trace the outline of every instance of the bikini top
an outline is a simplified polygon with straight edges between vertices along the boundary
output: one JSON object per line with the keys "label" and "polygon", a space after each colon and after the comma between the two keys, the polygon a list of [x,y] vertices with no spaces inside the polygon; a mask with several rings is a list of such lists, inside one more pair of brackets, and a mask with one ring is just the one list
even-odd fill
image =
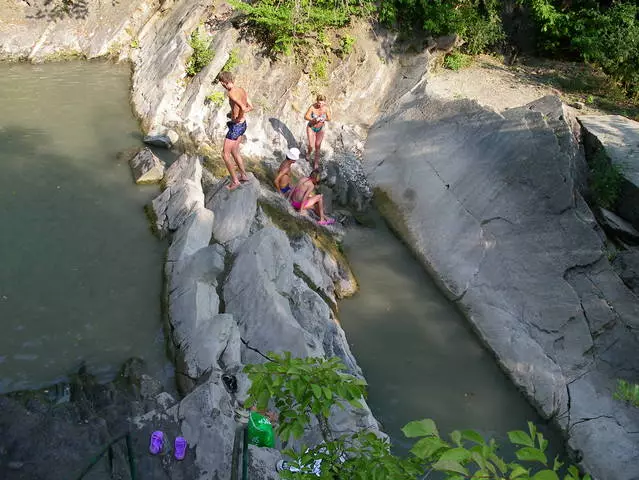
{"label": "bikini top", "polygon": [[326,120],[327,117],[326,114],[322,114],[318,115],[314,112],[311,112],[311,118],[314,119],[316,118],[322,121]]}

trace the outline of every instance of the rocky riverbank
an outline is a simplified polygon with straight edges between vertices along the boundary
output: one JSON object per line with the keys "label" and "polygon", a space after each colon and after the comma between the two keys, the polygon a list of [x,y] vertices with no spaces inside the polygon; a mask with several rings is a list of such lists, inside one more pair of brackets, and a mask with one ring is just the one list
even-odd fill
{"label": "rocky riverbank", "polygon": [[[639,410],[612,398],[617,378],[636,381],[639,365],[636,353],[639,343],[639,301],[615,273],[608,261],[604,234],[581,194],[587,169],[578,125],[558,99],[549,97],[499,113],[468,100],[449,101],[428,95],[428,91],[408,94],[371,129],[366,148],[365,165],[369,180],[378,191],[382,212],[467,315],[483,341],[494,351],[499,362],[546,418],[553,418],[564,432],[585,469],[601,480],[636,480],[639,461]],[[398,151],[399,144],[412,146]]]}
{"label": "rocky riverbank", "polygon": [[[286,204],[257,180],[267,181],[284,148],[304,143],[304,125],[301,116],[318,88],[330,97],[334,118],[325,140],[326,183],[338,204],[365,210],[375,187],[385,216],[460,306],[504,369],[546,417],[555,419],[586,469],[602,480],[637,480],[633,466],[639,464],[638,411],[611,398],[616,378],[637,379],[638,300],[609,265],[604,235],[582,195],[587,173],[578,126],[558,100],[549,98],[500,113],[467,100],[439,100],[428,87],[428,51],[402,56],[391,49],[395,37],[362,24],[356,26],[357,41],[354,51],[342,61],[333,60],[329,82],[317,84],[304,66],[268,59],[234,27],[235,14],[225,2],[186,1],[84,2],[84,9],[51,12],[52,2],[1,2],[0,49],[2,56],[40,61],[73,55],[130,59],[133,65],[132,102],[145,134],[166,136],[177,149],[188,152],[166,171],[163,193],[152,203],[157,231],[172,238],[166,265],[169,329],[184,399],[167,410],[159,407],[137,415],[139,423],[174,421],[195,449],[195,469],[228,478],[234,433],[233,406],[247,390],[239,369],[269,350],[289,350],[298,355],[338,355],[355,375],[360,373],[334,315],[335,298],[356,288],[347,266],[330,246],[335,239],[293,215]],[[257,108],[250,115],[246,141],[242,147],[256,176],[232,196],[225,191],[219,157],[228,107],[205,100],[222,89],[212,82],[233,53],[238,84],[246,88]],[[192,51],[187,39],[200,23],[211,42],[213,61],[194,78],[187,78],[184,68]],[[368,409],[332,419],[335,431],[377,427]],[[221,380],[223,374],[237,376],[240,390],[230,393]]]}

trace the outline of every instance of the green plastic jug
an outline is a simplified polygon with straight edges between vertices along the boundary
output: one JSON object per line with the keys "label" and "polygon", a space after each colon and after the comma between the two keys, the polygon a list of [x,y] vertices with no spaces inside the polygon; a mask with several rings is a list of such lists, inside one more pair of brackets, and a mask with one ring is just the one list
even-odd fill
{"label": "green plastic jug", "polygon": [[266,417],[256,412],[252,412],[250,415],[248,425],[248,442],[254,446],[273,448],[274,446],[274,436],[272,424],[270,422]]}

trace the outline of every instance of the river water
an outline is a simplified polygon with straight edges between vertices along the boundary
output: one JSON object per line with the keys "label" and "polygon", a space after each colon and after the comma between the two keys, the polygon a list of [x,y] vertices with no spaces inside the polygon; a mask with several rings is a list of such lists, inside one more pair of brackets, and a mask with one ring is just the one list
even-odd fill
{"label": "river water", "polygon": [[413,442],[404,438],[400,428],[414,419],[433,418],[443,436],[456,429],[475,429],[486,437],[493,437],[503,446],[502,453],[512,451],[507,445],[507,431],[519,429],[527,432],[527,420],[533,421],[550,440],[553,447],[550,457],[561,448],[562,441],[555,431],[546,427],[536,412],[501,370],[454,305],[448,301],[406,246],[391,233],[381,218],[374,217],[375,228],[356,227],[349,230],[344,240],[344,249],[361,288],[356,295],[340,302],[339,317],[352,350],[368,382],[369,406],[399,452],[406,452]]}
{"label": "river water", "polygon": [[0,392],[39,387],[63,380],[83,363],[101,380],[110,380],[124,359],[134,356],[145,358],[152,372],[170,373],[170,365],[165,355],[161,316],[162,269],[165,246],[150,233],[142,206],[158,193],[157,187],[139,187],[134,184],[127,163],[116,159],[118,152],[141,145],[141,136],[129,104],[129,66],[98,63],[65,62],[44,65],[0,64],[0,292]]}

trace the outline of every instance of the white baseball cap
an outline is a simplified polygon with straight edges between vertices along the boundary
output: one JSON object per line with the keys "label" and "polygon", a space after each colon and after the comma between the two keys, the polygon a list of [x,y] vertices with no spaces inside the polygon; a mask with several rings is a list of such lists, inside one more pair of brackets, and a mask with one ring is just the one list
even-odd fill
{"label": "white baseball cap", "polygon": [[286,157],[291,160],[295,161],[299,160],[300,156],[300,150],[297,148],[293,147],[293,148],[288,149],[286,153]]}

